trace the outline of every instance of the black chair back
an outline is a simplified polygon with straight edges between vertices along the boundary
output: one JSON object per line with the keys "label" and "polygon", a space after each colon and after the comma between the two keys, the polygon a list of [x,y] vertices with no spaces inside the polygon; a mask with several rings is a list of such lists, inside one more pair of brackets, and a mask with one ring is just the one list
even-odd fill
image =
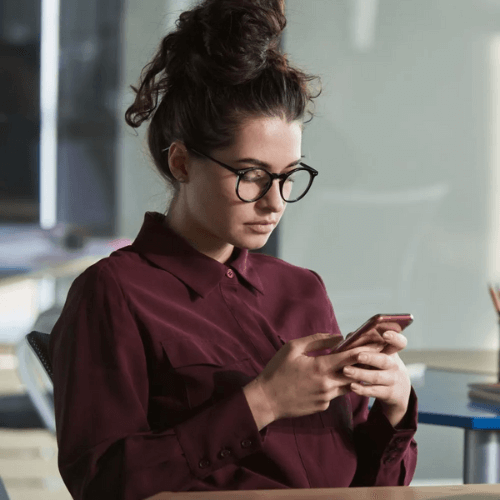
{"label": "black chair back", "polygon": [[52,381],[52,369],[51,362],[49,354],[49,344],[50,334],[48,334],[36,331],[31,331],[26,337],[29,344],[32,348]]}
{"label": "black chair back", "polygon": [[4,485],[1,476],[0,479],[0,500],[9,500],[10,497],[9,496]]}

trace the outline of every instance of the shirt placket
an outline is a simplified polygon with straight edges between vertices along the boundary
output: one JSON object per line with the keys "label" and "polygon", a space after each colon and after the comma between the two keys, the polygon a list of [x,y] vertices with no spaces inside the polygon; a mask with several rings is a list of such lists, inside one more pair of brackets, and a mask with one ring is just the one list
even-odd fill
{"label": "shirt placket", "polygon": [[[236,274],[232,269],[227,269],[225,279],[221,281],[220,286],[221,293],[224,301],[236,323],[237,323],[243,335],[239,342],[245,345],[252,348],[255,355],[260,362],[265,365],[281,346],[277,341],[268,337],[264,332],[245,302],[240,297],[246,290],[243,284],[240,283]],[[256,299],[250,292],[245,294],[247,301],[251,296],[256,303]]]}

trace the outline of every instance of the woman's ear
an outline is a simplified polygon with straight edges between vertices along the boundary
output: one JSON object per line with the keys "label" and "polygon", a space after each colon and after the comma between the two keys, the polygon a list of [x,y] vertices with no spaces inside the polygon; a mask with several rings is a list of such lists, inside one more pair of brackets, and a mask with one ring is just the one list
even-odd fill
{"label": "woman's ear", "polygon": [[183,143],[178,141],[174,141],[170,146],[168,154],[168,158],[169,166],[170,171],[177,181],[182,183],[187,181],[189,173],[188,170],[188,154],[187,149]]}

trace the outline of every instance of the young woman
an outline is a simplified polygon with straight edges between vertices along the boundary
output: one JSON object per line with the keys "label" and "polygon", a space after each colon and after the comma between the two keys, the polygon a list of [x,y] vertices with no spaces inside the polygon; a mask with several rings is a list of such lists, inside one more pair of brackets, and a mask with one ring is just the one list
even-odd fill
{"label": "young woman", "polygon": [[[75,499],[141,499],[161,491],[337,487],[372,485],[409,485],[416,465],[416,398],[397,352],[405,347],[406,339],[398,332],[387,332],[388,348],[379,353],[372,345],[338,354],[307,355],[314,351],[328,351],[342,338],[322,280],[316,273],[249,250],[261,248],[281,219],[287,204],[305,196],[318,172],[301,161],[301,132],[312,97],[308,76],[290,65],[278,47],[285,20],[280,0],[207,0],[180,16],[176,30],[164,38],[156,56],[145,69],[132,106],[126,111],[127,122],[135,128],[149,119],[149,147],[156,166],[175,191],[167,214],[147,213],[136,241],[87,269],[72,285],[62,314],[51,335],[59,462],[62,478]],[[367,395],[377,399],[369,412]],[[361,361],[377,370],[352,366]]]}

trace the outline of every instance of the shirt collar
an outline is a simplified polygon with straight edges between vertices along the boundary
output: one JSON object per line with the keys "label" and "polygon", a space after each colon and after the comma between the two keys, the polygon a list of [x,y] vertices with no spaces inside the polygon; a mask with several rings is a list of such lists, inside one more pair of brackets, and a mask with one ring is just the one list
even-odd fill
{"label": "shirt collar", "polygon": [[137,236],[132,245],[137,252],[151,262],[175,276],[201,296],[205,297],[224,277],[229,267],[235,270],[240,277],[259,292],[263,293],[261,280],[253,266],[251,256],[247,249],[236,248],[227,264],[223,264],[209,257],[198,251],[165,224],[165,215],[155,212],[146,212],[143,224]]}

